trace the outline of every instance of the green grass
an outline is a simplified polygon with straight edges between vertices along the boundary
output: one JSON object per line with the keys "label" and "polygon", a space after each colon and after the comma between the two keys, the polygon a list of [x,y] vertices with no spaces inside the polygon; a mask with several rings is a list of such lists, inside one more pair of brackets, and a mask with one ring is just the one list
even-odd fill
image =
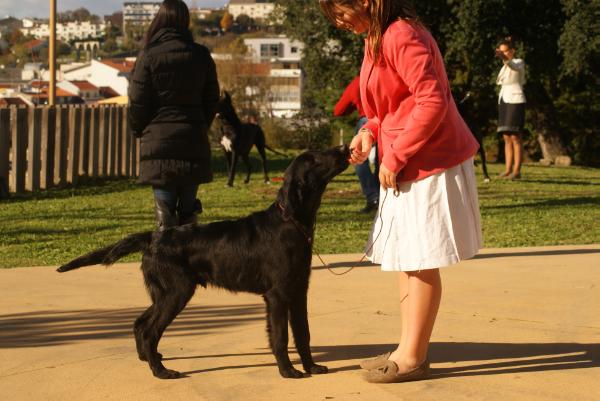
{"label": "green grass", "polygon": [[[59,265],[74,257],[138,231],[151,230],[154,224],[152,195],[149,187],[136,185],[133,180],[124,179],[92,180],[77,188],[53,189],[42,193],[25,195],[0,202],[0,267]],[[525,166],[522,181],[495,180],[485,185],[479,176],[479,192],[486,247],[506,247],[600,243],[600,170],[580,167],[563,168],[534,166]],[[329,185],[319,212],[315,248],[320,253],[361,253],[373,218],[356,213],[365,204],[353,169],[350,168]],[[201,186],[199,192],[205,211],[199,218],[204,223],[243,216],[272,204],[281,183],[262,184],[259,173],[253,174],[250,184],[244,185],[240,173],[233,188],[226,187],[223,162],[220,152],[215,152],[215,179],[213,183]],[[270,155],[270,177],[280,177],[291,159]],[[490,168],[493,178],[503,166],[491,164]],[[259,162],[254,154],[254,171],[259,171]],[[126,260],[138,260],[140,255],[135,255]]]}

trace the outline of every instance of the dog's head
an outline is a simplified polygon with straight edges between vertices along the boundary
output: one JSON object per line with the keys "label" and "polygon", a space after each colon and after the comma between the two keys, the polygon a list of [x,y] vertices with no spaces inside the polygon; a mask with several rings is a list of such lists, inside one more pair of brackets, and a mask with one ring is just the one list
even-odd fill
{"label": "dog's head", "polygon": [[320,204],[321,198],[328,183],[336,176],[345,170],[349,166],[350,149],[346,145],[322,151],[308,151],[295,158],[285,172],[284,183],[278,194],[278,201],[287,215],[307,218],[314,217]]}
{"label": "dog's head", "polygon": [[229,93],[225,90],[223,97],[220,98],[217,104],[216,111],[216,117],[222,120],[230,122],[237,120],[238,118],[237,114],[233,106],[232,99]]}

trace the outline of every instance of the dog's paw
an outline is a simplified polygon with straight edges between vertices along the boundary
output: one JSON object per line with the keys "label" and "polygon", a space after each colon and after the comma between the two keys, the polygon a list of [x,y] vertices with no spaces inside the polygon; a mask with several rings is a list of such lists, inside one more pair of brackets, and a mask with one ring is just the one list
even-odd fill
{"label": "dog's paw", "polygon": [[328,373],[328,369],[326,366],[314,364],[315,365],[313,365],[306,369],[306,372],[310,374],[324,374]]}
{"label": "dog's paw", "polygon": [[280,370],[280,373],[282,377],[287,378],[291,378],[295,379],[302,378],[304,377],[304,373],[300,371],[293,368],[292,368],[284,370]]}
{"label": "dog's paw", "polygon": [[177,379],[185,376],[180,373],[180,372],[168,369],[163,369],[155,372],[154,371],[154,376],[161,379]]}

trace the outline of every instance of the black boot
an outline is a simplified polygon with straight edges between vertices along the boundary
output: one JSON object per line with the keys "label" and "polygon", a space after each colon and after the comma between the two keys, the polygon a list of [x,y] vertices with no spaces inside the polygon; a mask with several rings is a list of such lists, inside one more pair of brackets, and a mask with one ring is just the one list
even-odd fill
{"label": "black boot", "polygon": [[378,200],[374,200],[376,201],[367,201],[365,207],[359,211],[359,213],[366,214],[370,213],[377,210],[378,208]]}
{"label": "black boot", "polygon": [[177,218],[175,214],[164,201],[155,199],[155,215],[157,227],[157,231],[164,231],[168,229],[177,225]]}
{"label": "black boot", "polygon": [[198,214],[202,213],[202,205],[200,200],[196,198],[194,205],[194,209],[191,213],[187,214],[183,214],[179,213],[179,225],[194,224],[196,224],[198,219]]}

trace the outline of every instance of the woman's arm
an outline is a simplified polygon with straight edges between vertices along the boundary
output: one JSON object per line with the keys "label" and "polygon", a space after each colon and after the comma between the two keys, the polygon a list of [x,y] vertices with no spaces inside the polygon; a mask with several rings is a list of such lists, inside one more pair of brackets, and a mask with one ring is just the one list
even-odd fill
{"label": "woman's arm", "polygon": [[145,128],[151,121],[153,117],[153,107],[152,103],[153,95],[152,80],[150,72],[146,65],[146,57],[144,51],[141,51],[138,56],[131,76],[128,92],[129,100],[129,120],[133,135],[137,137],[141,137]]}
{"label": "woman's arm", "polygon": [[203,101],[205,105],[204,112],[204,116],[206,123],[207,129],[210,127],[216,114],[216,109],[220,96],[220,92],[216,69],[215,63],[207,49],[206,50],[208,60],[207,77],[203,93]]}
{"label": "woman's arm", "polygon": [[400,30],[384,49],[388,53],[388,57],[394,68],[407,86],[415,101],[415,106],[411,111],[404,128],[404,133],[395,139],[390,149],[384,149],[382,163],[391,171],[398,173],[407,163],[408,159],[421,149],[433,134],[445,116],[448,106],[448,101],[442,85],[435,69],[433,55],[415,30]]}
{"label": "woman's arm", "polygon": [[510,59],[512,60],[505,61],[505,65],[506,65],[513,70],[521,72],[524,70],[525,64],[523,60],[519,59]]}

